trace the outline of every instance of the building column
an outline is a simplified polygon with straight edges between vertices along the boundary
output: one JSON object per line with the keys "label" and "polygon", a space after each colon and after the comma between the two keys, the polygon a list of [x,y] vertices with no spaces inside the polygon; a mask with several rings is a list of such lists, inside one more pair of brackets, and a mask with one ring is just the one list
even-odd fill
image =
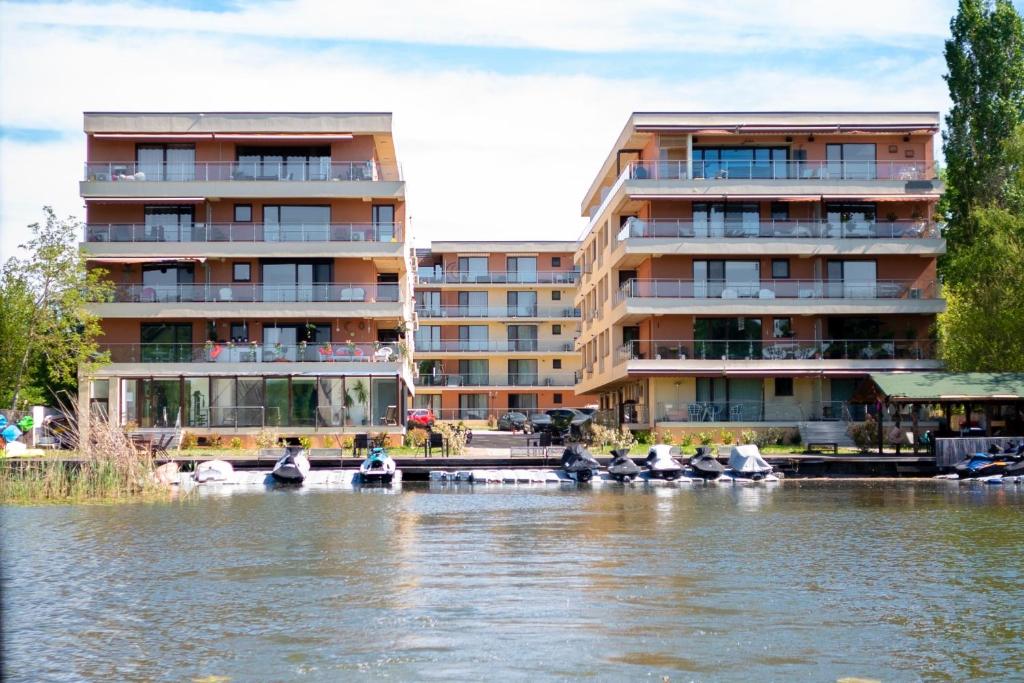
{"label": "building column", "polygon": [[686,171],[688,180],[693,180],[693,137],[692,133],[687,133],[686,138]]}

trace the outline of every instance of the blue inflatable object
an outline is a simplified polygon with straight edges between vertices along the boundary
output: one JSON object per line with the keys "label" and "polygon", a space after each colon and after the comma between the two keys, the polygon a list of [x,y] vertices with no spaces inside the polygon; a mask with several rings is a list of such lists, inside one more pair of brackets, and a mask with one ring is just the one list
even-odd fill
{"label": "blue inflatable object", "polygon": [[4,415],[0,414],[0,430],[1,430],[7,426],[7,419]]}
{"label": "blue inflatable object", "polygon": [[0,435],[9,443],[15,441],[22,435],[22,431],[15,425],[11,425],[0,431]]}

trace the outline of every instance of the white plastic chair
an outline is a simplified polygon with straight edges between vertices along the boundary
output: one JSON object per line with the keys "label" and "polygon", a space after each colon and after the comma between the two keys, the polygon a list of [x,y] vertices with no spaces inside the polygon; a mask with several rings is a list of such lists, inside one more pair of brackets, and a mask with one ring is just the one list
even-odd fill
{"label": "white plastic chair", "polygon": [[391,347],[382,347],[374,352],[374,356],[373,357],[375,362],[390,362],[392,356],[394,352]]}

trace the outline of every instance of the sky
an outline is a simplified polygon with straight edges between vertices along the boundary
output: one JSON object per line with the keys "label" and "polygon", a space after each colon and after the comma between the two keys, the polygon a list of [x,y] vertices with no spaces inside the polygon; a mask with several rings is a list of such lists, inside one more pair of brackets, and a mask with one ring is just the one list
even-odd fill
{"label": "sky", "polygon": [[503,0],[323,0],[227,0],[0,2],[0,258],[12,257],[47,204],[61,215],[85,216],[78,189],[85,157],[82,111],[393,111],[393,134],[407,185],[408,214],[418,247],[439,239],[576,239],[584,225],[579,203],[632,111],[905,110],[945,112],[949,107],[942,51],[956,0],[727,0]]}

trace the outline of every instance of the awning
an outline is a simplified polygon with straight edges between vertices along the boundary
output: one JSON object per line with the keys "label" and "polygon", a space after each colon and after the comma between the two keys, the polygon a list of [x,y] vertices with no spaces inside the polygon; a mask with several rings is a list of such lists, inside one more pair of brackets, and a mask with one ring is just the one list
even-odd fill
{"label": "awning", "polygon": [[939,199],[939,194],[905,194],[899,195],[871,196],[867,197],[860,195],[823,195],[823,199],[827,201],[841,200],[846,201],[873,202],[873,203],[894,202],[923,201],[933,201]]}
{"label": "awning", "polygon": [[204,263],[207,257],[199,256],[169,256],[161,255],[150,257],[97,257],[87,256],[87,260],[91,262],[104,263],[119,263],[123,264],[146,263],[157,263],[167,261]]}
{"label": "awning", "polygon": [[341,140],[352,139],[354,135],[347,133],[177,133],[153,132],[151,133],[91,133],[92,137],[99,138],[124,139],[146,139],[151,140],[168,139],[185,140],[208,139],[245,140],[288,140],[292,141],[315,140]]}
{"label": "awning", "polygon": [[206,198],[200,197],[136,197],[107,197],[101,198],[85,197],[85,201],[99,204],[110,203],[135,203],[139,202],[154,203],[180,204],[187,203],[196,204],[204,202]]}
{"label": "awning", "polygon": [[871,373],[870,378],[882,395],[891,402],[904,403],[916,402],[921,403],[958,402],[1003,402],[1024,400],[1024,373],[955,373],[933,372],[894,372],[890,373]]}

